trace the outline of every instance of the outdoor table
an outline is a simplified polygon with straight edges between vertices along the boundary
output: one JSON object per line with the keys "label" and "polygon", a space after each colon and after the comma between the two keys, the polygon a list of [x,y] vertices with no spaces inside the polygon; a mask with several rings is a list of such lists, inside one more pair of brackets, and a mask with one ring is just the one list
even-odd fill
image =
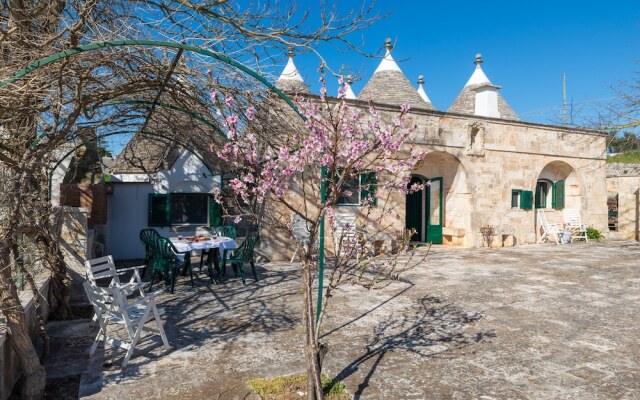
{"label": "outdoor table", "polygon": [[[197,241],[189,240],[185,238],[181,239],[173,238],[171,240],[178,252],[184,252],[196,250],[201,250],[201,258],[204,257],[204,253],[207,251],[213,251],[210,258],[212,258],[217,272],[221,274],[219,261],[220,257],[220,249],[235,248],[237,244],[234,239],[227,237],[218,237],[214,238],[210,238],[206,240]],[[210,261],[208,264],[209,275],[213,278],[211,267],[212,267]]]}

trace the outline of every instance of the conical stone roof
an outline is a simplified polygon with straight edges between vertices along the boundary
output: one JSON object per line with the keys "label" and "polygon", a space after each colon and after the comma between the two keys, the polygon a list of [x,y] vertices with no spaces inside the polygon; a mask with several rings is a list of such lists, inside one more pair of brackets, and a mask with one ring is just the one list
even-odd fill
{"label": "conical stone roof", "polygon": [[345,83],[344,82],[345,88],[345,98],[348,99],[357,99],[356,95],[355,94],[352,89],[352,85],[353,81],[351,76],[348,76]]}
{"label": "conical stone roof", "polygon": [[430,104],[432,103],[425,91],[424,88],[424,78],[421,74],[418,79],[418,88],[417,92],[424,102]]}
{"label": "conical stone roof", "polygon": [[289,48],[288,57],[288,61],[284,69],[275,84],[276,88],[288,93],[302,93],[309,94],[310,92],[309,88],[305,83],[296,66],[293,60],[294,55],[293,48]]}
{"label": "conical stone roof", "polygon": [[513,120],[520,120],[517,115],[506,102],[502,96],[497,91],[500,87],[492,84],[484,72],[481,66],[482,62],[481,54],[477,54],[475,60],[476,68],[462,90],[447,111],[457,113],[475,115],[476,109],[475,100],[476,102],[476,91],[489,88],[496,91],[497,99],[497,108],[500,115],[499,118]]}
{"label": "conical stone roof", "polygon": [[385,56],[371,78],[367,83],[358,96],[359,100],[371,101],[375,103],[395,105],[402,105],[406,103],[413,107],[425,109],[433,109],[433,105],[424,101],[403,73],[391,55],[392,48],[390,39],[387,39],[385,43],[386,52]]}

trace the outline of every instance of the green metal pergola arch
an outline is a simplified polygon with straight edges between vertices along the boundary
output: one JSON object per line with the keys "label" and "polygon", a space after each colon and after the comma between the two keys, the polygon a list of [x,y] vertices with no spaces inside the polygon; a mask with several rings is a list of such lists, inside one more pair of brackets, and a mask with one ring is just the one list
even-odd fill
{"label": "green metal pergola arch", "polygon": [[[62,51],[34,62],[0,83],[0,89],[27,75],[35,70],[62,59],[70,57],[87,52],[116,47],[136,46],[159,47],[170,48],[197,53],[220,61],[232,66],[244,72],[258,81],[274,92],[283,100],[306,122],[306,118],[297,108],[290,98],[259,74],[248,67],[222,54],[195,46],[167,41],[124,39],[89,44]],[[318,322],[322,304],[323,273],[324,263],[324,216],[321,222],[319,236],[319,254],[318,297],[316,315],[316,322]],[[321,201],[325,202],[326,196],[325,185],[321,183]],[[326,174],[326,168],[322,166],[321,180],[324,181]]]}
{"label": "green metal pergola arch", "polygon": [[89,139],[84,143],[79,144],[75,146],[69,151],[63,155],[61,159],[56,162],[51,169],[51,174],[56,170],[65,159],[84,146],[86,142],[94,142],[106,137],[125,134],[141,134],[147,136],[159,137],[160,138],[175,142],[196,156],[207,168],[212,175],[214,175],[214,173],[209,167],[203,158],[196,152],[198,148],[177,141],[174,137],[152,131],[123,130],[123,131],[110,132],[103,135],[98,136]]}
{"label": "green metal pergola arch", "polygon": [[261,75],[255,71],[241,63],[225,55],[206,49],[200,47],[176,42],[138,39],[123,39],[93,43],[62,51],[39,60],[18,71],[9,78],[0,83],[0,89],[12,83],[38,69],[62,59],[72,57],[83,53],[110,48],[134,46],[174,48],[174,49],[196,53],[222,62],[232,66],[242,71],[252,77],[275,93],[283,100],[304,120],[306,120],[305,116],[301,114],[290,98]]}

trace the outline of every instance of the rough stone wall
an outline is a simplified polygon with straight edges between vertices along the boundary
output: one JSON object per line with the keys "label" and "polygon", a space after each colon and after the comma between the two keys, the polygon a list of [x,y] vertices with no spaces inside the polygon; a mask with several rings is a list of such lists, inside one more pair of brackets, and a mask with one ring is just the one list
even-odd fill
{"label": "rough stone wall", "polygon": [[615,163],[607,163],[607,177],[637,176],[640,176],[640,164]]}
{"label": "rough stone wall", "polygon": [[[608,176],[606,179],[608,192],[610,196],[618,195],[618,223],[617,232],[611,232],[605,236],[618,239],[623,239],[640,240],[639,233],[640,223],[639,219],[640,215],[640,174],[633,176]],[[617,167],[610,167],[610,163],[607,167],[612,173],[617,172]],[[621,164],[625,166],[630,164]]]}
{"label": "rough stone wall", "polygon": [[[444,222],[443,233],[445,244],[478,247],[484,246],[480,228],[488,225],[494,228],[494,246],[528,243],[535,243],[541,234],[535,211],[511,207],[511,193],[514,188],[535,192],[537,180],[541,177],[565,180],[566,208],[580,209],[583,221],[603,231],[607,230],[607,194],[605,161],[604,157],[606,136],[596,132],[499,119],[459,115],[416,109],[412,109],[409,124],[418,126],[412,137],[413,142],[423,146],[429,152],[415,172],[430,178],[443,176],[444,206]],[[380,207],[378,212],[384,214],[383,224],[389,224],[397,230],[387,234],[385,248],[391,248],[393,237],[401,235],[405,225],[405,198],[401,193],[392,194],[393,211]],[[292,256],[293,250],[287,251],[287,239],[283,236],[278,238],[281,248],[276,241],[263,242],[264,247],[274,246],[270,253]],[[550,222],[563,223],[562,210],[551,210],[549,216]],[[399,108],[379,106],[380,112],[390,117],[398,113]],[[360,207],[337,207],[336,212],[360,213]],[[355,101],[353,105],[365,107],[367,103]],[[476,135],[474,144],[469,137],[473,131]],[[379,191],[378,196],[388,195]],[[328,244],[332,238],[326,237]]]}
{"label": "rough stone wall", "polygon": [[[605,137],[597,133],[493,119],[447,115],[438,116],[422,113],[414,118],[419,127],[414,136],[415,142],[424,144],[428,151],[446,153],[456,157],[460,163],[459,173],[464,173],[467,186],[459,189],[461,195],[445,205],[445,214],[456,213],[463,222],[451,227],[466,229],[466,233],[463,241],[465,246],[482,246],[481,226],[489,225],[495,227],[497,239],[502,240],[502,235],[515,237],[515,243],[534,243],[537,237],[535,210],[511,209],[511,190],[516,189],[535,191],[536,182],[548,165],[558,164],[571,171],[570,181],[575,182],[565,188],[568,197],[577,197],[576,204],[566,204],[581,210],[583,221],[605,230],[607,223],[606,193],[604,152],[605,146]],[[484,131],[484,155],[469,147],[470,126],[481,126]],[[551,216],[552,222],[562,223],[562,213],[556,210]],[[453,224],[450,218],[445,218],[446,223]],[[465,189],[468,193],[468,199],[463,196]]]}

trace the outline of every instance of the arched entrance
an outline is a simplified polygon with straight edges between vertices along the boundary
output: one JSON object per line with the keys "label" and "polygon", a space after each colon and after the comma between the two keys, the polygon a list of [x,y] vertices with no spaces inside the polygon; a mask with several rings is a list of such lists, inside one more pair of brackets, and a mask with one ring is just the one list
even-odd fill
{"label": "arched entrance", "polygon": [[536,211],[535,219],[536,217],[535,225],[536,235],[540,236],[540,226],[537,215],[539,211],[544,211],[547,216],[547,220],[551,223],[563,224],[563,209],[576,209],[581,211],[582,219],[586,218],[583,192],[584,188],[581,180],[576,170],[569,164],[563,161],[552,161],[544,166],[536,179],[533,206]]}
{"label": "arched entrance", "polygon": [[442,244],[443,240],[442,234],[443,218],[442,185],[442,178],[438,177],[430,179],[419,175],[412,175],[411,180],[409,185],[425,185],[422,190],[406,194],[406,205],[405,224],[406,228],[416,231],[410,240],[414,242],[428,242],[436,244]]}
{"label": "arched entrance", "polygon": [[472,238],[468,234],[471,219],[470,214],[470,193],[467,185],[466,172],[460,161],[453,155],[443,152],[431,152],[420,162],[412,174],[411,183],[427,183],[423,190],[406,194],[405,209],[405,227],[416,231],[412,238],[412,242],[426,242],[435,244],[456,245],[463,246]]}

